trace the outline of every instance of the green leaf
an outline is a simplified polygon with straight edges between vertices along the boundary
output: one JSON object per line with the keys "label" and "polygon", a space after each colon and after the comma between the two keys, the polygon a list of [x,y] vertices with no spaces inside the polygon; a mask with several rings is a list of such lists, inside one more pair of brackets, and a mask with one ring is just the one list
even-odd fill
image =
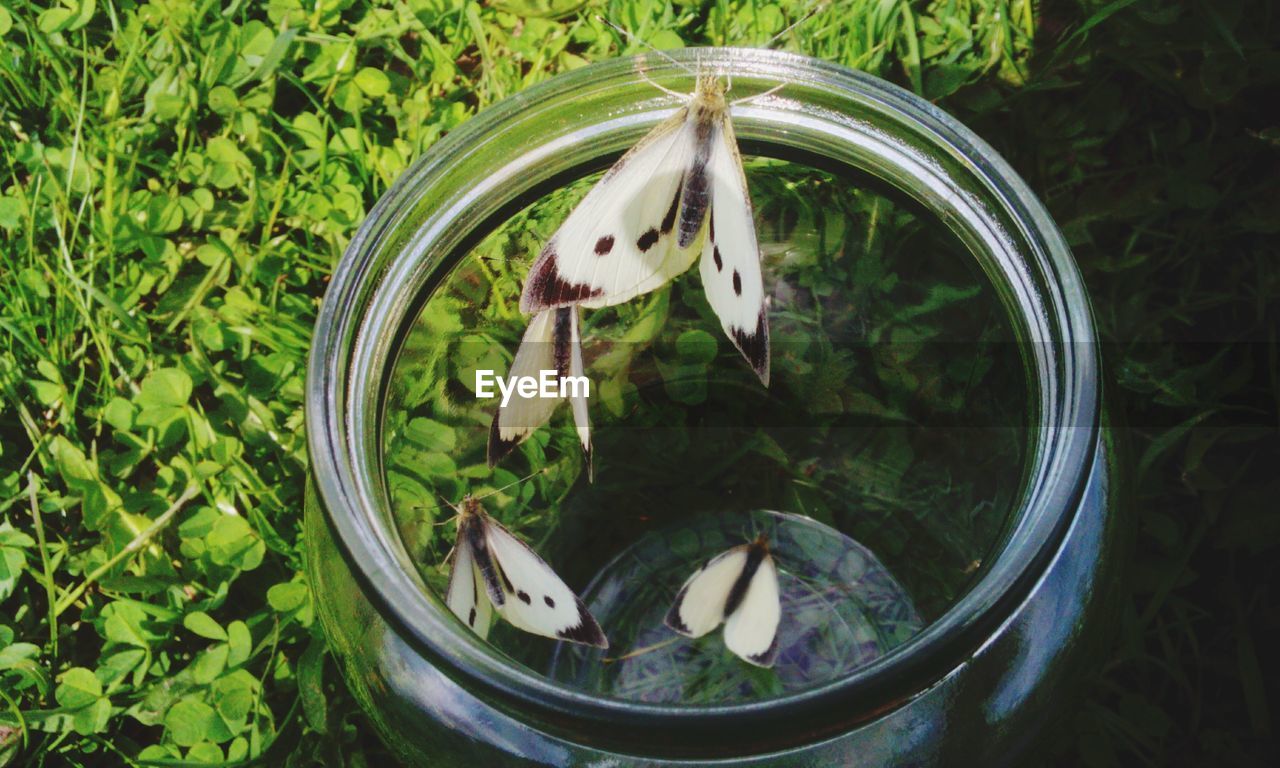
{"label": "green leaf", "polygon": [[296,610],[304,605],[308,598],[308,591],[303,584],[294,582],[273,585],[267,592],[267,598],[270,605],[278,612],[286,613]]}
{"label": "green leaf", "polygon": [[216,711],[205,702],[193,697],[186,697],[174,704],[165,715],[164,724],[170,737],[178,745],[188,747],[204,741],[215,725]]}
{"label": "green leaf", "polygon": [[60,706],[70,709],[77,709],[91,705],[99,699],[103,693],[101,683],[91,670],[81,667],[73,667],[62,674],[55,692],[55,698]]}
{"label": "green leaf", "polygon": [[206,539],[211,559],[218,565],[231,566],[246,570],[252,570],[261,563],[265,548],[258,536],[244,519],[235,515],[223,515],[214,524]]}
{"label": "green leaf", "polygon": [[120,497],[109,486],[99,481],[97,467],[88,460],[83,451],[60,434],[50,442],[50,451],[62,477],[70,488],[81,497],[82,510],[85,525],[92,530],[99,530],[111,520],[111,515],[119,510],[122,504]]}
{"label": "green leaf", "polygon": [[253,708],[258,682],[244,670],[239,670],[217,681],[213,687],[213,691],[216,711],[220,715],[228,737],[234,735],[243,729]]}
{"label": "green leaf", "polygon": [[27,566],[27,557],[24,550],[35,546],[35,540],[24,533],[13,529],[8,521],[0,523],[0,602],[2,602],[14,592],[18,578]]}
{"label": "green leaf", "polygon": [[284,29],[276,36],[267,52],[262,56],[254,70],[234,85],[242,85],[249,82],[261,80],[274,73],[279,66],[293,41],[301,31],[298,27]]}
{"label": "green leaf", "polygon": [[354,77],[354,82],[368,97],[380,97],[388,93],[390,86],[390,81],[387,75],[379,70],[367,67],[358,71]]}
{"label": "green leaf", "polygon": [[715,359],[718,349],[718,342],[716,337],[709,332],[699,329],[693,329],[682,332],[676,339],[676,352],[683,362],[693,364],[706,364]]}
{"label": "green leaf", "polygon": [[133,428],[136,407],[126,399],[119,397],[113,397],[103,409],[103,420],[119,431],[127,431]]}
{"label": "green leaf", "polygon": [[13,643],[0,648],[0,670],[12,669],[18,667],[21,663],[38,657],[40,653],[39,647],[30,643]]}
{"label": "green leaf", "polygon": [[[17,198],[8,196],[0,196],[0,227],[11,232],[15,230],[21,222],[26,209]],[[0,13],[5,13],[3,8],[0,8]]]}
{"label": "green leaf", "polygon": [[252,651],[252,638],[249,630],[245,622],[237,620],[230,623],[227,627],[227,641],[229,652],[227,661],[228,665],[234,667],[245,663],[249,658]]}
{"label": "green leaf", "polygon": [[219,643],[199,653],[190,668],[192,679],[199,684],[209,684],[219,677],[226,668],[229,652],[227,645]]}
{"label": "green leaf", "polygon": [[195,745],[189,750],[186,756],[187,761],[196,763],[215,764],[221,764],[227,762],[221,748],[216,744],[206,741]]}
{"label": "green leaf", "polygon": [[72,719],[73,730],[83,735],[87,735],[100,732],[105,730],[111,715],[111,707],[110,702],[107,698],[103,697],[84,707],[75,712]]}
{"label": "green leaf", "polygon": [[117,601],[108,605],[104,610],[104,633],[108,641],[143,648],[149,647],[153,635],[144,628],[143,623],[147,617],[145,612],[132,602]]}
{"label": "green leaf", "polygon": [[37,25],[41,32],[48,34],[59,32],[70,24],[74,18],[73,10],[63,7],[56,7],[42,12],[38,17]]}
{"label": "green leaf", "polygon": [[77,481],[97,480],[97,469],[87,459],[84,453],[62,435],[56,435],[50,443],[50,451],[59,470],[64,479],[70,483]]}
{"label": "green leaf", "polygon": [[405,438],[428,451],[448,452],[454,450],[458,441],[455,430],[448,426],[426,418],[415,418],[410,421],[405,430]]}
{"label": "green leaf", "polygon": [[96,0],[73,0],[78,3],[77,7],[78,12],[73,20],[68,24],[67,29],[71,31],[80,29],[87,25],[94,15],[96,8]]}
{"label": "green leaf", "polygon": [[136,399],[137,404],[144,407],[153,406],[168,406],[173,407],[185,405],[190,399],[193,389],[193,385],[189,375],[180,369],[174,368],[162,368],[152,372],[142,382],[139,394]]}
{"label": "green leaf", "polygon": [[207,98],[209,107],[214,113],[225,116],[234,111],[239,105],[239,101],[235,91],[225,85],[219,85],[210,90]]}
{"label": "green leaf", "polygon": [[227,633],[214,619],[204,612],[193,612],[183,617],[183,625],[192,632],[204,638],[221,641],[227,639]]}

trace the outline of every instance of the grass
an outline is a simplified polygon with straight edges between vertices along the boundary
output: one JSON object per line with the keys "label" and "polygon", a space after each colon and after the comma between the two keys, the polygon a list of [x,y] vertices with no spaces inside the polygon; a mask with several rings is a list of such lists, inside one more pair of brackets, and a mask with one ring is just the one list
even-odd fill
{"label": "grass", "polygon": [[[6,0],[0,7],[0,692],[0,765],[130,765],[177,758],[212,763],[257,758],[270,765],[373,764],[386,759],[322,651],[300,567],[299,519],[306,464],[301,395],[309,333],[328,274],[365,212],[410,161],[446,132],[494,101],[565,69],[620,53],[619,41],[591,19],[599,12],[655,44],[760,44],[810,4],[721,0],[664,7],[641,2],[560,0],[216,3]],[[1060,729],[1061,765],[1267,765],[1275,756],[1275,690],[1264,683],[1276,632],[1277,477],[1280,380],[1277,341],[1280,126],[1275,121],[1277,10],[1264,3],[980,0],[838,0],[788,38],[787,46],[881,75],[940,103],[997,146],[1042,197],[1073,243],[1105,335],[1111,409],[1129,457],[1135,551],[1118,639],[1084,706]]]}

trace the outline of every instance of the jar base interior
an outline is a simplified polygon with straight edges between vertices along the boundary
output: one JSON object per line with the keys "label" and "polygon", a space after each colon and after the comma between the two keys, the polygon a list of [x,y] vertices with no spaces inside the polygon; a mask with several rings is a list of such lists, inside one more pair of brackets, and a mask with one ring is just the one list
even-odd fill
{"label": "jar base interior", "polygon": [[[592,694],[645,703],[699,705],[732,704],[799,691],[837,679],[878,658],[919,631],[923,623],[905,590],[868,549],[833,529],[803,516],[759,510],[750,512],[695,516],[645,535],[607,564],[583,591],[582,598],[598,621],[609,628],[611,647],[606,651],[559,643],[546,669],[546,676]],[[777,570],[782,616],[777,629],[777,655],[770,668],[756,667],[733,655],[725,645],[721,627],[696,640],[680,635],[663,623],[681,584],[707,561],[760,535],[765,537]]]}

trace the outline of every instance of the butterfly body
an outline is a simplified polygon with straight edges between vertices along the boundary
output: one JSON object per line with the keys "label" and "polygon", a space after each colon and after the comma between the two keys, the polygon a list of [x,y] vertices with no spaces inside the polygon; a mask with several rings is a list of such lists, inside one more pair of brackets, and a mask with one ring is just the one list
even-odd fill
{"label": "butterfly body", "polygon": [[[538,378],[543,370],[554,370],[561,377],[585,378],[580,337],[580,311],[575,305],[540,310],[530,321],[509,371],[510,378],[527,377]],[[487,450],[489,466],[494,466],[537,428],[548,421],[561,398],[525,397],[514,392],[508,405],[498,408],[491,423]],[[589,417],[585,387],[575,389],[568,397],[589,472],[592,465]]]}

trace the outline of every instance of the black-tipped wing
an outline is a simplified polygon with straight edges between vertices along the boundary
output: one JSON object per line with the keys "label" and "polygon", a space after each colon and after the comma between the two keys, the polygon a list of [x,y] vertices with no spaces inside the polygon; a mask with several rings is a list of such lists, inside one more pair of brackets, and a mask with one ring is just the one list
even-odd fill
{"label": "black-tipped wing", "polygon": [[515,627],[534,634],[605,648],[609,644],[600,627],[582,602],[541,558],[530,548],[490,518],[485,523],[485,533],[490,551],[505,578],[504,588],[507,592],[504,604],[497,607],[498,613]]}
{"label": "black-tipped wing", "polygon": [[678,593],[665,621],[668,627],[686,636],[697,638],[708,633],[725,620],[726,605],[733,587],[742,573],[747,561],[748,547],[743,545],[731,549],[712,559],[687,580]]}
{"label": "black-tipped wing", "polygon": [[752,208],[741,161],[730,122],[727,116],[720,125],[711,150],[709,169],[710,201],[708,212],[707,235],[703,242],[700,271],[706,297],[719,318],[725,333],[740,351],[767,387],[769,380],[770,358],[767,310]]}
{"label": "black-tipped wing", "polygon": [[684,175],[695,151],[696,131],[685,107],[651,131],[607,172],[572,212],[544,247],[525,280],[520,309],[527,313],[573,304],[594,307],[614,305],[655,289],[687,270],[697,255],[696,247],[676,247],[676,226],[679,218]]}
{"label": "black-tipped wing", "polygon": [[724,637],[726,646],[742,659],[758,666],[769,667],[773,664],[777,650],[777,631],[781,616],[780,593],[776,568],[771,556],[764,552],[747,583],[740,599],[730,611],[725,624]]}

